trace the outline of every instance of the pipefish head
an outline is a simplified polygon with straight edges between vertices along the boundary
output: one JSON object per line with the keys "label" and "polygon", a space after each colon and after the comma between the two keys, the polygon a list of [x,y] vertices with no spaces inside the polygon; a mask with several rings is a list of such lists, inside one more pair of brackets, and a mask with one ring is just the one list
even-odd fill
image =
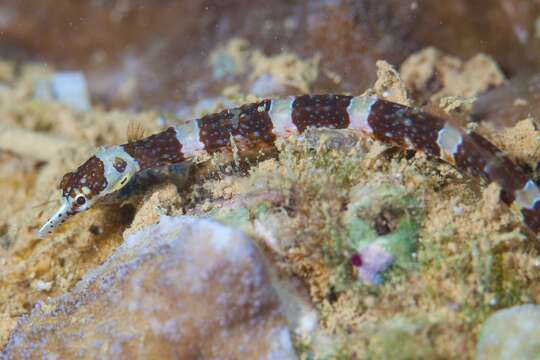
{"label": "pipefish head", "polygon": [[64,175],[59,185],[62,195],[62,204],[55,214],[38,230],[38,237],[44,237],[52,233],[59,225],[63,223],[72,216],[88,209],[100,199],[106,195],[118,190],[125,186],[134,174],[140,169],[138,165],[121,147],[117,147],[105,148],[101,149],[93,156],[75,170]]}

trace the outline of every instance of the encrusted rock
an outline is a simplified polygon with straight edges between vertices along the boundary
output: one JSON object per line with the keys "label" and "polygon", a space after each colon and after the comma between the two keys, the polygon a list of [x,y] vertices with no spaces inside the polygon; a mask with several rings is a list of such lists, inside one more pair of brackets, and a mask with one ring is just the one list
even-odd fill
{"label": "encrusted rock", "polygon": [[209,220],[198,220],[188,217],[170,217],[162,216],[159,224],[149,226],[127,237],[125,241],[107,261],[83,278],[71,292],[37,305],[30,315],[22,320],[12,334],[3,354],[9,358],[153,358],[250,359],[254,358],[277,359],[296,359],[286,321],[280,310],[278,297],[273,287],[261,256],[248,238],[240,232]]}

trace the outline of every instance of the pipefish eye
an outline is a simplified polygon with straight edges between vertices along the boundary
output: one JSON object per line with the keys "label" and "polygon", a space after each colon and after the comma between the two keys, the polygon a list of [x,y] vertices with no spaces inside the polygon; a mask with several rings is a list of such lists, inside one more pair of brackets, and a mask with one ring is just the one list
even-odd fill
{"label": "pipefish eye", "polygon": [[81,206],[85,204],[86,202],[86,198],[82,195],[78,195],[75,200],[77,204]]}

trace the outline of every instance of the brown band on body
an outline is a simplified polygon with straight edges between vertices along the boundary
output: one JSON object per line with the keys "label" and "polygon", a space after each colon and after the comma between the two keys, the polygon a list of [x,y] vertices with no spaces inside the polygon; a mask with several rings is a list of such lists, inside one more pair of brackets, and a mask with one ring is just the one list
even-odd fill
{"label": "brown band on body", "polygon": [[106,188],[108,183],[104,174],[104,165],[102,161],[95,156],[92,156],[74,172],[67,174],[62,181],[62,189],[64,197],[69,196],[74,197],[79,193],[83,193],[82,189],[86,187],[89,190],[85,193],[89,198],[99,193]]}
{"label": "brown band on body", "polygon": [[540,201],[536,201],[534,208],[530,209],[521,209],[521,212],[523,216],[523,220],[526,226],[533,230],[536,234],[540,233]]}
{"label": "brown band on body", "polygon": [[344,129],[349,126],[350,121],[347,109],[350,103],[352,97],[340,95],[305,95],[297,97],[293,103],[292,120],[299,133],[304,132],[307,127],[323,127],[339,129]]}
{"label": "brown band on body", "polygon": [[474,176],[481,177],[491,182],[497,183],[501,188],[501,200],[509,205],[515,200],[515,191],[522,189],[528,180],[528,177],[522,169],[506,156],[503,155],[497,147],[481,136],[473,132],[464,137],[456,153],[454,156],[457,168],[468,172]]}
{"label": "brown band on body", "polygon": [[200,132],[200,139],[204,144],[207,151],[211,153],[231,146],[231,137],[236,138],[241,137],[237,140],[254,145],[258,143],[273,143],[275,140],[275,136],[272,131],[272,122],[268,114],[271,102],[270,100],[265,100],[261,102],[245,105],[241,107],[222,111],[222,112],[205,116],[198,120]]}
{"label": "brown band on body", "polygon": [[406,147],[412,146],[415,150],[422,150],[431,155],[440,156],[440,148],[437,142],[439,131],[444,127],[445,121],[435,116],[420,112],[419,110],[395,103],[379,99],[372,105],[370,113],[368,117],[368,123],[372,130],[375,138],[384,142]]}
{"label": "brown band on body", "polygon": [[176,132],[174,128],[170,127],[165,131],[134,142],[122,145],[123,149],[138,162],[141,169],[162,166],[170,164],[182,162],[185,158],[181,150],[182,146],[179,142],[176,136]]}

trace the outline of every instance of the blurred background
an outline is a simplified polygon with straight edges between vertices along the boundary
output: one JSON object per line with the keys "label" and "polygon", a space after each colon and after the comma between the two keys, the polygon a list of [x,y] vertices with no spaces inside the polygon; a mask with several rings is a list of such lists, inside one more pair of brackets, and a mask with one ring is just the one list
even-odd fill
{"label": "blurred background", "polygon": [[147,109],[151,108],[176,110],[201,98],[216,95],[228,84],[245,85],[245,74],[234,73],[216,77],[209,64],[210,52],[233,37],[240,37],[269,56],[286,51],[306,59],[318,55],[321,72],[308,91],[317,93],[332,92],[362,93],[376,78],[375,61],[381,58],[397,66],[412,53],[428,46],[434,46],[444,52],[462,59],[467,59],[480,52],[491,55],[511,82],[513,92],[526,92],[540,65],[540,0],[455,0],[442,3],[436,0],[401,1],[395,0],[365,0],[349,1],[327,0],[275,0],[271,1],[235,0],[226,1],[124,0],[111,1],[99,0],[78,1],[58,0],[1,0],[0,5],[0,57],[9,60],[43,62],[59,70],[83,71],[87,79],[93,103],[132,109]]}

